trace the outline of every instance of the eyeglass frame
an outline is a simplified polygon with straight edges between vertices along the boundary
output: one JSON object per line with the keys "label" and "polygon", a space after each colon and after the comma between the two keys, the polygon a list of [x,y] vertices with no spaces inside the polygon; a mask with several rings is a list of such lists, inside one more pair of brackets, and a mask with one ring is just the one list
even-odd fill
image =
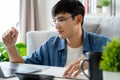
{"label": "eyeglass frame", "polygon": [[59,24],[62,25],[64,24],[62,23],[70,18],[74,17],[73,16],[70,16],[56,20],[51,21],[50,23],[54,28],[58,22]]}

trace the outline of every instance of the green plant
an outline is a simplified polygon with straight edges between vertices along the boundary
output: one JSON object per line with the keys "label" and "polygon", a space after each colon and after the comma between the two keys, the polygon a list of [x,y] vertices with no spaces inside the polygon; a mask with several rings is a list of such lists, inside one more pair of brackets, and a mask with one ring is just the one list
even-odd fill
{"label": "green plant", "polygon": [[99,0],[98,2],[100,6],[106,6],[110,5],[111,1],[109,0]]}
{"label": "green plant", "polygon": [[[9,61],[9,58],[7,50],[5,46],[1,40],[0,42],[0,62],[7,61]],[[26,54],[26,44],[21,42],[17,43],[16,44],[16,48],[21,56],[25,56]]]}
{"label": "green plant", "polygon": [[102,8],[102,6],[100,5],[95,6],[98,8]]}
{"label": "green plant", "polygon": [[120,72],[120,40],[116,37],[114,37],[107,45],[103,47],[102,60],[100,62],[100,67],[102,70],[109,71]]}

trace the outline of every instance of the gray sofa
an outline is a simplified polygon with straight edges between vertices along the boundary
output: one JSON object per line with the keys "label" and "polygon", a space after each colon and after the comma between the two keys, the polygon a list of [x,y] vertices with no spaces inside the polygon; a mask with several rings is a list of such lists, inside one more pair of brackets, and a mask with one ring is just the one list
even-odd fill
{"label": "gray sofa", "polygon": [[[119,29],[120,25],[120,17],[108,17],[102,18],[96,17],[98,18],[92,17],[87,17],[89,18],[85,18],[85,23],[90,24],[88,23],[93,24],[97,24],[100,26],[97,27],[95,32],[98,34],[103,34],[110,37],[111,38],[115,37],[113,36],[118,36],[120,40],[120,27]],[[94,26],[95,25],[93,25],[93,26]],[[88,28],[88,27],[87,26],[87,28]]]}
{"label": "gray sofa", "polygon": [[[120,40],[120,27],[119,29],[120,23],[120,17],[107,17],[103,18],[95,17],[85,17],[84,22],[84,26],[85,30],[89,32],[93,32],[99,34],[103,34],[110,37],[111,38],[115,37],[113,36],[118,36]],[[33,51],[38,48],[41,44],[51,36],[56,35],[57,35],[57,32],[55,31],[47,30],[45,31],[31,31],[27,32],[26,36],[27,40],[27,51],[28,55],[31,55],[32,51]]]}

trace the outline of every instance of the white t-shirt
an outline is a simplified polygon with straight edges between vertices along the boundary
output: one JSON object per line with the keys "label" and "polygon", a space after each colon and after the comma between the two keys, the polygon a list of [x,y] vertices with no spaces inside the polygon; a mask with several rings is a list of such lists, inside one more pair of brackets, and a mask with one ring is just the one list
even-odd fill
{"label": "white t-shirt", "polygon": [[68,44],[67,47],[67,59],[65,67],[66,66],[67,66],[73,62],[76,58],[80,57],[84,57],[83,52],[82,54],[83,48],[83,46],[81,46],[77,48],[71,48]]}

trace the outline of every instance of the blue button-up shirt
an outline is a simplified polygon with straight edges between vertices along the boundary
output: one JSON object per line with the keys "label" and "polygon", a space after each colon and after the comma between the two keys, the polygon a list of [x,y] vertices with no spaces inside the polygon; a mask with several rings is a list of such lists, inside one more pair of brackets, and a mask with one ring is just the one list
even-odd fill
{"label": "blue button-up shirt", "polygon": [[[36,50],[33,52],[31,56],[28,56],[24,58],[25,62],[25,63],[34,64],[44,65],[51,66],[55,66],[64,67],[66,63],[67,57],[67,47],[66,49],[67,44],[65,39],[58,38],[60,37],[58,36],[54,36],[50,38],[44,43]],[[103,46],[107,44],[107,43],[110,39],[105,36],[96,34],[95,33],[85,32],[83,29],[83,54],[85,54],[85,52],[102,52],[102,50]]]}

